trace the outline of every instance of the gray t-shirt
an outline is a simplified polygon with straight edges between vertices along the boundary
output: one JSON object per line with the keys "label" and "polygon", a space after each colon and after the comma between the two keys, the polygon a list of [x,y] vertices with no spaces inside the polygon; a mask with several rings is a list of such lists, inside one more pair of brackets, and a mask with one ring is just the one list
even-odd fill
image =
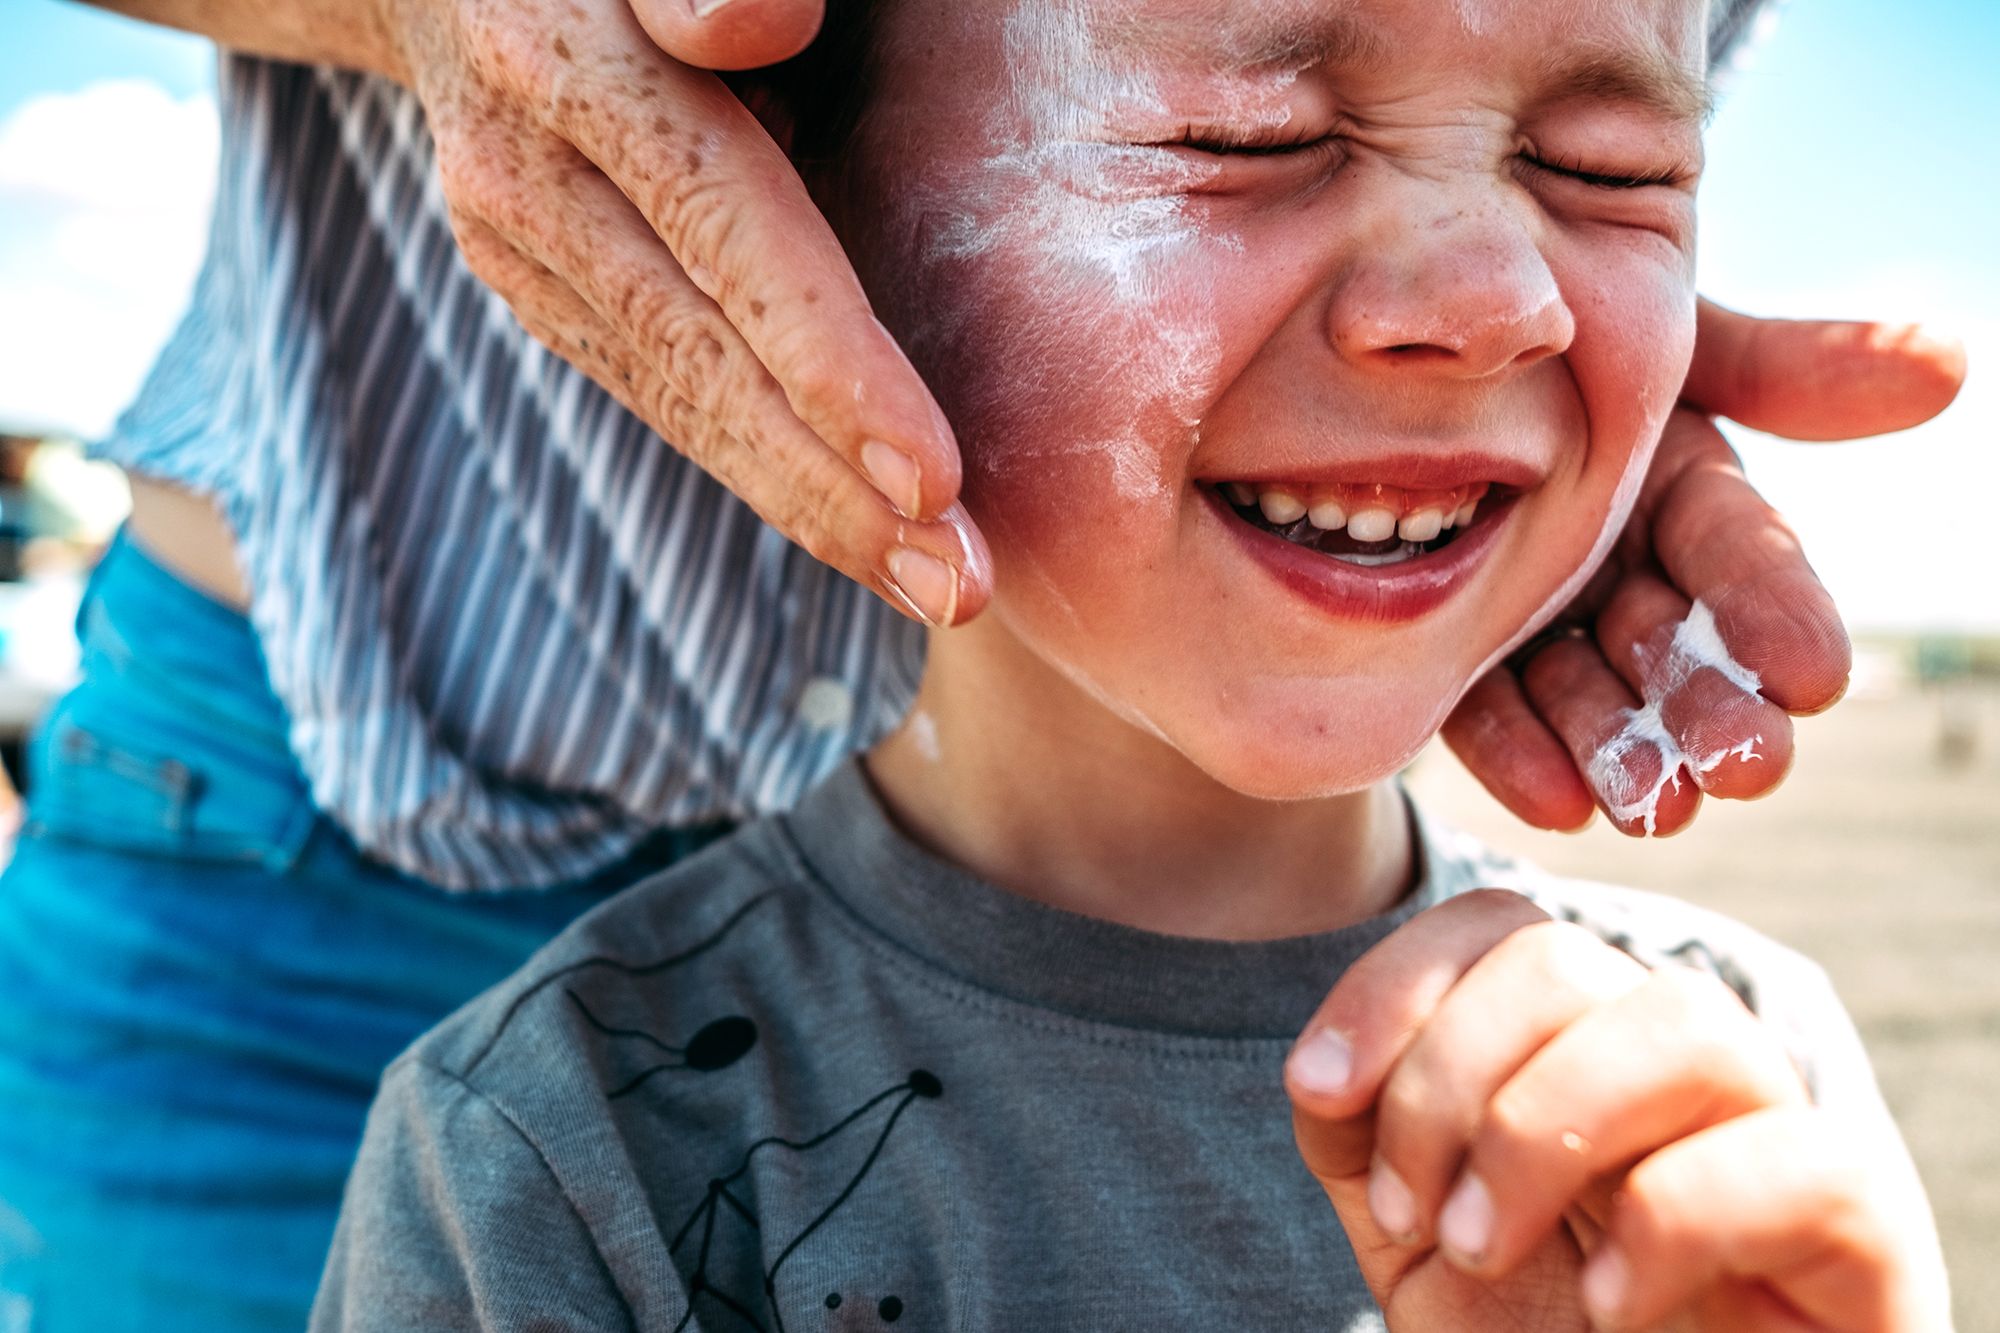
{"label": "gray t-shirt", "polygon": [[1395,912],[1335,933],[1247,945],[1160,936],[1058,911],[979,882],[922,851],[892,828],[857,764],[849,763],[788,815],[770,818],[593,911],[511,978],[421,1040],[386,1072],[352,1179],[312,1326],[318,1330],[874,1329],[887,1325],[940,1330],[1380,1329],[1381,1323],[1332,1210],[1296,1155],[1279,1071],[1291,1040],[1350,962],[1419,909],[1479,885],[1515,887],[1654,964],[1673,959],[1717,971],[1784,1035],[1817,1091],[1879,1117],[1881,1103],[1851,1026],[1815,967],[1735,923],[1666,898],[1546,878],[1418,819],[1423,881]]}

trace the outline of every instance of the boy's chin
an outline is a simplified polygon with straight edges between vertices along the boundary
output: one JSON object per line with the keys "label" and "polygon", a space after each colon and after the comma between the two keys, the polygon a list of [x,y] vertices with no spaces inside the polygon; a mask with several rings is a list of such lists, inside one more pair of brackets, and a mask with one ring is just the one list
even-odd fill
{"label": "boy's chin", "polygon": [[1385,737],[1380,728],[1368,728],[1365,735],[1270,735],[1251,737],[1204,738],[1200,746],[1180,745],[1183,754],[1216,782],[1241,795],[1274,802],[1308,801],[1350,794],[1371,788],[1403,771],[1428,742],[1430,730],[1416,729],[1404,737]]}

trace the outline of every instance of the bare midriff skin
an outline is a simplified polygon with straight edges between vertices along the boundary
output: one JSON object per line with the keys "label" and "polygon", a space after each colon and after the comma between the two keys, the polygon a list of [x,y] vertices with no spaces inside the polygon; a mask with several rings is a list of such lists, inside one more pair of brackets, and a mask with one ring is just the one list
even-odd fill
{"label": "bare midriff skin", "polygon": [[249,605],[249,590],[238,563],[234,535],[213,500],[165,482],[137,474],[128,475],[133,503],[127,533],[164,567],[213,598],[241,611]]}

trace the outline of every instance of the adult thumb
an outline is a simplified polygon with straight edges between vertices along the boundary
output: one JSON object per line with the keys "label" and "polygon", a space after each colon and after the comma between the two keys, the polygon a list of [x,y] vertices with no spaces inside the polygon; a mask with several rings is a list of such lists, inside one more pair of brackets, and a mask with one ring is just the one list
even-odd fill
{"label": "adult thumb", "polygon": [[687,65],[717,71],[756,68],[780,62],[801,52],[816,37],[824,17],[824,0],[629,0],[642,29],[669,55]]}
{"label": "adult thumb", "polygon": [[1963,346],[1913,325],[1846,321],[1759,319],[1704,301],[1699,304],[1695,354],[1683,391],[1683,401],[1757,430],[1795,440],[1842,440],[1906,429],[1930,419],[1949,405],[1963,382],[1966,366]]}

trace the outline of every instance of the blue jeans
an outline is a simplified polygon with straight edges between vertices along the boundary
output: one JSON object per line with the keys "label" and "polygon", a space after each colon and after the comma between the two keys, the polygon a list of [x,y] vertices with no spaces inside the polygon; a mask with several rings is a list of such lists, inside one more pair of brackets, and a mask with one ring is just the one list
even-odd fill
{"label": "blue jeans", "polygon": [[711,839],[719,829],[664,833],[636,857],[584,883],[505,893],[449,894],[370,862],[312,804],[249,623],[180,581],[121,538],[96,574],[80,614],[84,679],[46,721],[30,754],[29,823],[0,882],[0,1333],[238,1333],[303,1327],[378,1072],[419,1033],[510,971],[583,909]]}

